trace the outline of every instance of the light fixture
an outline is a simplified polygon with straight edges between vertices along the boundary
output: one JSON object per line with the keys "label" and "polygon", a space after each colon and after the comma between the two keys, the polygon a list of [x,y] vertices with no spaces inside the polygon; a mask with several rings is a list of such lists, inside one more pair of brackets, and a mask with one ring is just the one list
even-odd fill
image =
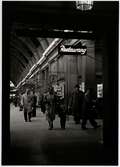
{"label": "light fixture", "polygon": [[79,1],[76,1],[76,9],[83,11],[91,10],[93,6],[93,1],[91,0],[83,0]]}

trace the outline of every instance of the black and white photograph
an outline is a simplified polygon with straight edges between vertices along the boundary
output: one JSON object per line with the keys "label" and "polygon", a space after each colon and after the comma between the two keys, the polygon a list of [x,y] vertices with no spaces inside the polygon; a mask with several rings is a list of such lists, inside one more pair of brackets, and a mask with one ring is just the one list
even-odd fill
{"label": "black and white photograph", "polygon": [[118,142],[119,134],[118,93],[119,55],[119,1],[94,1],[90,0],[70,1],[3,1],[2,2],[2,133],[1,138],[2,142],[2,165],[94,165],[118,165]]}

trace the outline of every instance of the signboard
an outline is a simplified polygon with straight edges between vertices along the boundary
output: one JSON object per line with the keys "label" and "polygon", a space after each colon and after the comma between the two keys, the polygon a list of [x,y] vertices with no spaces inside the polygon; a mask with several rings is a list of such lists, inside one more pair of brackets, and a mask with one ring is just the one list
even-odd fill
{"label": "signboard", "polygon": [[97,96],[98,98],[102,98],[103,96],[103,84],[97,84]]}
{"label": "signboard", "polygon": [[61,82],[61,83],[54,85],[52,85],[54,89],[54,90],[61,99],[64,98],[64,82]]}
{"label": "signboard", "polygon": [[82,46],[79,48],[75,48],[71,46],[66,46],[68,45],[64,46],[66,45],[61,45],[59,48],[59,53],[66,54],[66,53],[69,54],[77,54],[78,56],[78,54],[82,55],[86,55],[87,51],[87,47],[86,46]]}
{"label": "signboard", "polygon": [[84,92],[85,92],[85,82],[80,82],[82,83],[78,86],[80,86],[79,89],[80,90]]}

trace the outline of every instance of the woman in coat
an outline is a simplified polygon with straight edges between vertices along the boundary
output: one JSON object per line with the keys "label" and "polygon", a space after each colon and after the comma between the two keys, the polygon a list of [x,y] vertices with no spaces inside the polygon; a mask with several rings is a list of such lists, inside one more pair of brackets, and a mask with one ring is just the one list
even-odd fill
{"label": "woman in coat", "polygon": [[56,103],[55,96],[53,88],[50,88],[48,93],[47,94],[45,98],[46,104],[46,119],[48,120],[49,126],[49,130],[52,130],[53,128],[53,122],[55,119],[55,105]]}

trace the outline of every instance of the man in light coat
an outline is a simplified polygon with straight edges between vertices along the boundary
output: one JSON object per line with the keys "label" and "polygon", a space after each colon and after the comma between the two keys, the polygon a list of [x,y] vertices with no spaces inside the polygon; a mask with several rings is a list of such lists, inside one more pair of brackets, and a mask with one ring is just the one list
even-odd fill
{"label": "man in light coat", "polygon": [[22,102],[24,114],[24,119],[26,123],[28,121],[31,122],[31,117],[33,106],[32,108],[33,104],[33,99],[32,98],[31,91],[28,89],[27,88],[25,94],[23,94],[22,98]]}

